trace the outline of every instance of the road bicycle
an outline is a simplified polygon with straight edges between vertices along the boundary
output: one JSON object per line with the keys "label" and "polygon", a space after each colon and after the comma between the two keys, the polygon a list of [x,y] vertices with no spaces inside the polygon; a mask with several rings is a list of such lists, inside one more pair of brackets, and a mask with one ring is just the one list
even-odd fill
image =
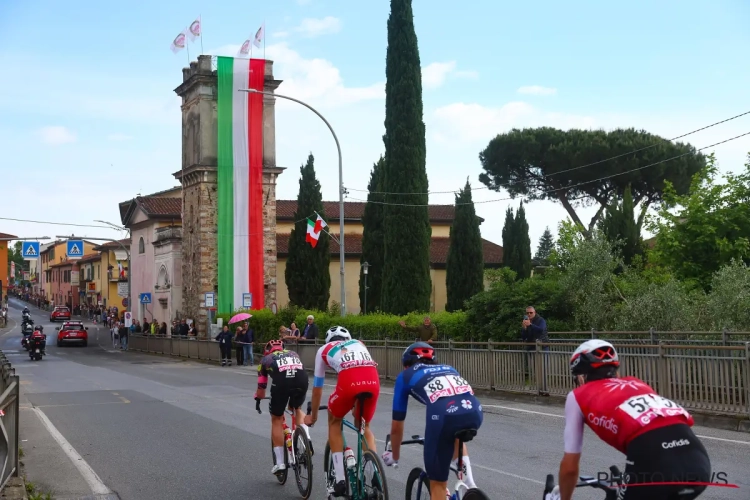
{"label": "road bicycle", "polygon": [[[622,484],[622,474],[617,466],[610,466],[610,476],[608,480],[599,480],[592,476],[580,476],[576,488],[581,487],[592,487],[596,489],[600,489],[605,491],[605,500],[617,500],[617,496],[619,489]],[[548,474],[546,478],[545,489],[542,498],[544,500],[547,494],[551,492],[555,486],[554,474]]]}
{"label": "road bicycle", "polygon": [[[283,420],[284,446],[285,451],[284,458],[287,468],[276,474],[277,479],[281,485],[285,484],[290,466],[294,469],[297,486],[302,498],[308,499],[312,493],[313,461],[312,463],[313,450],[312,445],[304,429],[297,426],[295,411],[289,408],[284,413],[291,415],[292,423],[291,429],[287,424],[286,415]],[[256,409],[258,413],[262,413],[260,406],[261,400],[270,400],[269,396],[264,398],[256,398]],[[276,456],[274,452],[272,442],[272,450],[273,464],[276,465]]]}
{"label": "road bicycle", "polygon": [[[347,448],[346,439],[343,433],[344,425],[358,434],[356,455],[348,457],[344,456],[346,472],[347,493],[344,498],[351,500],[388,500],[388,490],[384,467],[377,453],[369,449],[362,451],[366,444],[365,435],[365,418],[360,418],[357,426],[344,419],[342,423],[342,434],[345,451]],[[328,500],[334,500],[342,497],[336,497],[332,494],[336,480],[333,457],[330,449],[330,445],[327,441],[324,456],[324,466],[328,496]],[[362,392],[356,398],[360,409],[364,409],[364,402],[373,397],[372,393]],[[368,464],[372,465],[373,470],[370,485],[366,484],[365,470]],[[310,401],[306,412],[310,414],[312,410]],[[318,410],[327,410],[328,406],[320,406]]]}
{"label": "road bicycle", "polygon": [[[448,489],[446,493],[448,500],[489,500],[488,496],[478,488],[469,488],[463,481],[463,465],[462,460],[464,443],[471,441],[477,434],[476,429],[466,429],[456,433],[455,437],[459,442],[459,451],[457,467],[450,467],[457,479],[452,495]],[[409,474],[406,484],[406,500],[430,500],[430,484],[428,474],[420,467],[415,467]],[[411,440],[403,440],[401,446],[415,444],[424,445],[424,437],[417,435],[413,435]],[[391,451],[391,435],[387,434],[385,447],[386,451]],[[393,466],[398,468],[398,463]]]}

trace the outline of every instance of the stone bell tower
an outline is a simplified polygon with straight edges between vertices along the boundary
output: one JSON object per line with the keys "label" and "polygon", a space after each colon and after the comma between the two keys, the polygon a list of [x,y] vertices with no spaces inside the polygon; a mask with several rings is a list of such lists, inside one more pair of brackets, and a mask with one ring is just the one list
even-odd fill
{"label": "stone bell tower", "polygon": [[[217,147],[218,143],[217,110],[217,76],[211,55],[202,55],[183,70],[183,83],[174,90],[182,99],[182,169],[173,174],[182,184],[183,212],[182,308],[186,318],[193,319],[200,336],[206,336],[208,315],[204,300],[206,292],[218,292],[217,203]],[[277,276],[276,219],[276,179],[285,169],[276,166],[275,129],[275,100],[273,96],[263,95],[263,226],[265,303],[269,305],[276,303]],[[275,80],[273,74],[273,61],[266,61],[264,91],[273,93],[282,80]]]}

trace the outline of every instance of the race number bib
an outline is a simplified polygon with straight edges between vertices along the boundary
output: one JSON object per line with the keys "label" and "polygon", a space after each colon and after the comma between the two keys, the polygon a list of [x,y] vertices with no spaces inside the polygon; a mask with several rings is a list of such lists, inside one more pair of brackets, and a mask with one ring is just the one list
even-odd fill
{"label": "race number bib", "polygon": [[472,388],[466,380],[457,375],[446,375],[437,377],[431,380],[423,389],[432,404],[442,397],[447,397],[467,393],[474,394]]}
{"label": "race number bib", "polygon": [[342,370],[353,367],[368,366],[376,366],[376,364],[368,351],[361,350],[363,351],[351,351],[341,354],[340,361],[340,366]]}
{"label": "race number bib", "polygon": [[277,365],[279,372],[285,372],[287,378],[295,378],[297,370],[301,370],[304,368],[300,359],[296,356],[288,356],[283,356],[277,359]]}
{"label": "race number bib", "polygon": [[689,415],[683,408],[676,403],[668,399],[652,393],[644,395],[634,396],[622,403],[619,408],[642,425],[646,425],[658,417],[681,416],[689,417]]}

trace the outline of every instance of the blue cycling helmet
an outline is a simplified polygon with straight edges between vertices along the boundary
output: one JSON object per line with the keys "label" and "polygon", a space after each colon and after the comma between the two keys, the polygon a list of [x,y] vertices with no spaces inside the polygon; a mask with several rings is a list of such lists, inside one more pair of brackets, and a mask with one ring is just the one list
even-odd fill
{"label": "blue cycling helmet", "polygon": [[423,342],[417,342],[407,347],[402,356],[402,362],[403,366],[410,366],[419,361],[433,363],[436,361],[435,351],[433,347],[427,343]]}

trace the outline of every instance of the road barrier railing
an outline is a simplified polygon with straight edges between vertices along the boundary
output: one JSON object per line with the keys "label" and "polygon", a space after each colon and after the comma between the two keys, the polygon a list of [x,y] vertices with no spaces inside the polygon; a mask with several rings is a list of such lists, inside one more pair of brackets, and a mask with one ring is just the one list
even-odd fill
{"label": "road barrier railing", "polygon": [[4,489],[11,477],[17,477],[19,473],[19,409],[20,387],[19,376],[15,374],[15,370],[3,352],[0,350],[0,492]]}
{"label": "road barrier railing", "polygon": [[[750,341],[740,345],[670,344],[662,340],[655,344],[610,338],[620,354],[622,375],[635,376],[647,382],[660,394],[688,408],[724,415],[750,418]],[[532,344],[517,342],[441,342],[434,342],[439,361],[453,366],[478,389],[531,394],[546,394],[564,397],[573,386],[569,368],[569,357],[580,342],[553,342]],[[217,362],[221,360],[219,344],[212,340],[196,340],[173,337],[130,335],[129,348],[135,350]],[[394,380],[402,370],[401,356],[410,341],[380,340],[364,340],[378,367],[381,377],[388,380]],[[289,343],[288,347],[298,352],[305,366],[313,368],[316,353],[323,341]]]}

